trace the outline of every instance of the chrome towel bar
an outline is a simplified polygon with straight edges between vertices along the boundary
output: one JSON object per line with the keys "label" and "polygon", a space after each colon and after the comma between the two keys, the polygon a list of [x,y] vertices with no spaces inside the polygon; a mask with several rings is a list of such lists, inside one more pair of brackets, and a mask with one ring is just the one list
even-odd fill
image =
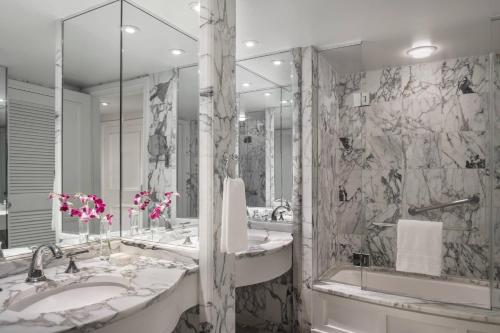
{"label": "chrome towel bar", "polygon": [[476,195],[472,195],[471,197],[450,202],[450,203],[439,204],[431,206],[419,208],[412,207],[408,209],[408,213],[413,216],[426,211],[444,208],[447,207],[465,204],[468,203],[477,204],[480,200],[479,196]]}

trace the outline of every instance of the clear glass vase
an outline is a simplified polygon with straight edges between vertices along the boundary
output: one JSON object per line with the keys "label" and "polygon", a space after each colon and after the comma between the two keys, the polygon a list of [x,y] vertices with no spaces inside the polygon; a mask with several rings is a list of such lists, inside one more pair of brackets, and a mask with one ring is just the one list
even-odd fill
{"label": "clear glass vase", "polygon": [[159,241],[159,219],[150,219],[150,229],[151,233],[152,241]]}
{"label": "clear glass vase", "polygon": [[100,259],[103,260],[108,260],[111,253],[110,227],[109,223],[104,219],[100,219]]}
{"label": "clear glass vase", "polygon": [[143,213],[142,211],[135,211],[135,210],[130,213],[130,236],[135,236],[139,235],[143,233],[143,225],[142,221]]}
{"label": "clear glass vase", "polygon": [[88,221],[80,220],[78,222],[78,229],[79,239],[79,243],[87,243],[89,240],[89,223]]}

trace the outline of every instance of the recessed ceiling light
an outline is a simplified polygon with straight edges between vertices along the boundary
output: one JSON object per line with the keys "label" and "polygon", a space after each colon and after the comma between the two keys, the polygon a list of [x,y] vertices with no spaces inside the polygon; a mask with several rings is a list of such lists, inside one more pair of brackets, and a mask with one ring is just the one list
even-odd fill
{"label": "recessed ceiling light", "polygon": [[109,105],[109,103],[107,102],[101,102],[101,104],[100,102],[101,106],[105,107]]}
{"label": "recessed ceiling light", "polygon": [[407,53],[410,56],[417,59],[425,58],[431,56],[437,49],[437,47],[432,45],[424,45],[426,46],[422,46],[414,47],[408,50]]}
{"label": "recessed ceiling light", "polygon": [[276,66],[280,66],[283,62],[282,60],[272,60],[272,64]]}
{"label": "recessed ceiling light", "polygon": [[255,40],[246,40],[248,41],[244,41],[244,45],[248,48],[251,48],[256,46],[259,42]]}
{"label": "recessed ceiling light", "polygon": [[122,30],[129,34],[133,34],[141,30],[136,26],[130,25],[124,25],[122,28]]}
{"label": "recessed ceiling light", "polygon": [[185,51],[181,49],[171,49],[170,52],[171,54],[176,56],[181,55],[185,53]]}
{"label": "recessed ceiling light", "polygon": [[199,2],[191,2],[190,4],[189,2],[189,7],[193,10],[198,13],[200,13],[200,11],[201,7]]}
{"label": "recessed ceiling light", "polygon": [[246,120],[246,116],[245,113],[241,113],[239,116],[239,121],[245,121]]}
{"label": "recessed ceiling light", "polygon": [[246,88],[247,88],[251,86],[251,84],[247,82],[246,82],[241,85]]}
{"label": "recessed ceiling light", "polygon": [[288,101],[286,100],[282,100],[281,103],[284,104],[288,104]]}
{"label": "recessed ceiling light", "polygon": [[266,92],[265,91],[264,96],[268,97],[272,95],[270,92]]}

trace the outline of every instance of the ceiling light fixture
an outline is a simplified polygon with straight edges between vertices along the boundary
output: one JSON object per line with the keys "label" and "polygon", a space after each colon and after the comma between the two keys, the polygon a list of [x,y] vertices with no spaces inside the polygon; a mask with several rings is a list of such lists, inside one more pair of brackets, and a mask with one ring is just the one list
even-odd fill
{"label": "ceiling light fixture", "polygon": [[124,25],[122,28],[122,30],[129,34],[133,34],[141,30],[136,26],[130,25]]}
{"label": "ceiling light fixture", "polygon": [[191,2],[190,4],[189,2],[189,7],[194,11],[198,13],[200,13],[201,7],[200,3],[198,2]]}
{"label": "ceiling light fixture", "polygon": [[264,96],[268,97],[272,95],[270,92],[266,92],[265,91]]}
{"label": "ceiling light fixture", "polygon": [[177,56],[181,55],[185,53],[185,51],[181,49],[171,49],[170,52],[172,55]]}
{"label": "ceiling light fixture", "polygon": [[288,102],[287,100],[282,100],[281,103],[285,105],[289,103]]}
{"label": "ceiling light fixture", "polygon": [[252,48],[256,46],[259,42],[255,40],[246,40],[248,41],[244,41],[244,45],[248,48]]}
{"label": "ceiling light fixture", "polygon": [[420,46],[414,47],[408,50],[407,53],[410,56],[416,59],[419,59],[428,57],[432,55],[437,49],[437,47],[433,45],[423,45],[425,46]]}
{"label": "ceiling light fixture", "polygon": [[246,120],[246,116],[245,113],[241,113],[239,116],[239,121],[245,121]]}
{"label": "ceiling light fixture", "polygon": [[101,102],[101,104],[100,102],[101,106],[105,107],[109,105],[109,103],[107,102]]}
{"label": "ceiling light fixture", "polygon": [[250,83],[246,82],[241,85],[245,88],[247,88],[251,86],[251,84]]}
{"label": "ceiling light fixture", "polygon": [[280,66],[283,62],[282,60],[272,60],[272,64],[276,66]]}

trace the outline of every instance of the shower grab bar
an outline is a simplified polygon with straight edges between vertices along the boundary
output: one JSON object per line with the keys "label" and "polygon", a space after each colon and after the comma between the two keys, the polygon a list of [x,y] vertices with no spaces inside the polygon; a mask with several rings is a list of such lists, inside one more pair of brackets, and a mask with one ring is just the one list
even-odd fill
{"label": "shower grab bar", "polygon": [[480,200],[479,196],[475,195],[472,195],[471,197],[454,201],[453,201],[449,203],[439,204],[431,206],[419,208],[412,207],[408,209],[408,213],[413,216],[426,211],[444,208],[452,206],[460,205],[468,203],[477,204]]}

